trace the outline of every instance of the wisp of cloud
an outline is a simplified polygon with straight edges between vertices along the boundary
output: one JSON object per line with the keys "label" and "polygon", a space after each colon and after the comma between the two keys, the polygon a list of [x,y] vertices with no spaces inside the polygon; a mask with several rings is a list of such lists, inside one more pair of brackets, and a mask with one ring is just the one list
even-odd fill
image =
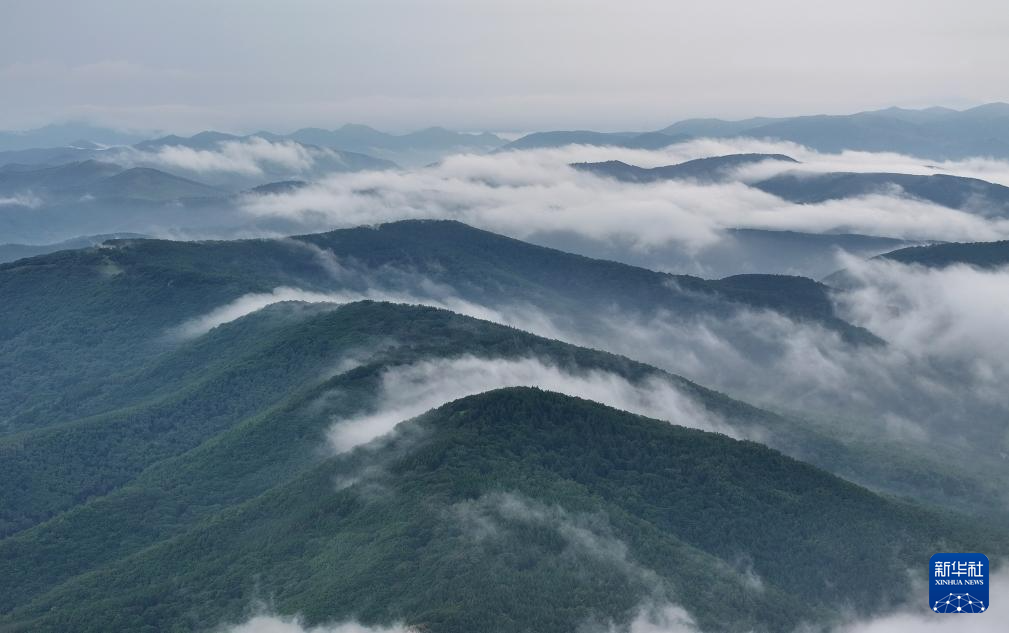
{"label": "wisp of cloud", "polygon": [[335,420],[329,432],[329,442],[336,452],[345,452],[392,431],[397,424],[453,400],[499,388],[530,386],[596,401],[620,409],[686,426],[740,436],[739,432],[684,394],[668,380],[657,377],[634,383],[614,374],[600,371],[570,372],[536,358],[500,359],[464,356],[424,361],[387,370],[383,373],[377,404],[370,413],[347,419]]}

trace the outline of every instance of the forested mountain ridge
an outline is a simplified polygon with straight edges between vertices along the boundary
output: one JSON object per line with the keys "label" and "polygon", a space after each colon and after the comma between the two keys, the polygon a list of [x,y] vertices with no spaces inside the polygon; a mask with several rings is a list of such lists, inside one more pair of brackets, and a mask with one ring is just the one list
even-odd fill
{"label": "forested mountain ridge", "polygon": [[752,153],[748,154],[735,154],[694,159],[677,164],[650,168],[644,168],[617,161],[611,161],[595,163],[575,163],[571,166],[579,170],[624,181],[639,182],[653,182],[672,179],[689,179],[701,182],[716,182],[727,179],[732,176],[733,171],[745,166],[766,161],[773,161],[789,163],[799,163],[794,158],[781,154],[767,154]]}
{"label": "forested mountain ridge", "polygon": [[[362,355],[373,376],[385,369],[426,360],[470,355],[491,360],[530,358],[570,372],[603,371],[638,385],[657,378],[700,405],[704,411],[742,434],[759,434],[766,442],[830,467],[853,470],[863,459],[828,438],[809,433],[797,422],[778,417],[654,368],[616,356],[548,340],[513,329],[429,308],[364,302],[338,307],[330,304],[282,303],[220,327],[193,341],[168,347],[156,355],[142,349],[139,358],[124,358],[116,368],[85,377],[50,399],[30,399],[24,412],[10,419],[0,445],[9,449],[0,469],[8,485],[1,491],[0,536],[15,533],[126,484],[150,466],[183,453],[251,417],[322,383],[333,365]],[[369,383],[361,398],[377,399],[376,384]],[[353,407],[340,410],[344,416],[357,412]]]}
{"label": "forested mountain ridge", "polygon": [[920,110],[893,108],[842,115],[813,115],[775,118],[761,117],[740,120],[704,119],[686,119],[652,132],[541,131],[529,134],[507,145],[503,149],[532,149],[578,144],[609,146],[640,147],[639,139],[648,139],[648,146],[656,148],[692,139],[713,138],[747,138],[793,142],[822,152],[837,153],[849,150],[876,152],[894,152],[936,160],[959,159],[978,156],[1009,157],[1009,103],[991,103],[961,111],[945,108],[927,108]]}
{"label": "forested mountain ridge", "polygon": [[844,172],[817,174],[787,172],[752,184],[757,188],[792,202],[807,204],[871,195],[891,195],[895,193],[955,209],[968,211],[990,217],[1003,217],[1009,214],[1009,187],[974,178],[941,174],[923,175],[892,173],[860,173]]}
{"label": "forested mountain ridge", "polygon": [[[879,195],[907,197],[989,217],[1003,217],[1009,214],[1009,187],[976,178],[937,173],[929,175],[898,173],[854,172],[820,172],[802,171],[801,164],[795,168],[775,175],[745,182],[750,186],[793,203],[802,204],[816,204],[828,201]],[[705,184],[730,181],[735,177],[735,171],[747,165],[769,161],[799,163],[788,156],[777,154],[733,154],[698,159],[660,167],[644,168],[617,161],[590,163],[576,163],[571,166],[582,171],[627,182],[647,183],[660,181],[689,179]]]}
{"label": "forested mountain ridge", "polygon": [[907,264],[917,264],[929,267],[943,267],[955,264],[965,264],[984,269],[992,269],[1009,265],[1009,241],[995,241],[997,242],[952,243],[912,247],[896,250],[880,256],[881,258]]}
{"label": "forested mountain ridge", "polygon": [[[313,624],[356,617],[367,623],[400,620],[435,631],[469,630],[479,625],[520,632],[532,624],[563,632],[591,619],[627,619],[643,601],[666,600],[684,604],[702,625],[731,630],[786,631],[811,614],[829,618],[841,604],[862,604],[866,614],[903,599],[906,577],[902,569],[950,538],[967,551],[988,536],[957,520],[891,502],[756,444],[677,427],[562,395],[528,389],[509,389],[466,398],[439,408],[371,446],[325,460],[233,509],[192,525],[179,536],[98,568],[6,612],[8,630],[146,630],[198,630],[241,618],[256,595],[265,590],[281,613],[301,613]],[[837,580],[862,575],[862,560],[881,564],[870,585]],[[690,607],[714,602],[725,605],[717,611]],[[813,525],[817,539],[802,537]]]}
{"label": "forested mountain ridge", "polygon": [[727,315],[743,309],[776,310],[791,318],[816,322],[856,342],[877,342],[873,334],[842,321],[834,313],[827,287],[796,277],[740,277],[729,283],[665,274],[535,246],[449,221],[411,221],[285,239],[220,242],[174,242],[159,240],[112,241],[102,247],[54,253],[0,265],[0,289],[7,303],[0,317],[0,375],[6,382],[0,393],[0,428],[31,409],[34,399],[70,389],[85,373],[116,366],[116,373],[131,370],[133,359],[162,350],[173,329],[250,294],[270,294],[278,287],[293,287],[307,291],[356,293],[359,299],[374,291],[407,295],[418,301],[442,300],[448,295],[491,309],[528,308],[590,327],[607,315],[670,313],[684,318]]}
{"label": "forested mountain ridge", "polygon": [[[719,629],[792,631],[800,612],[770,607],[799,591],[819,619],[835,618],[848,598],[825,586],[822,573],[846,574],[855,545],[898,570],[920,553],[949,542],[1002,544],[1005,537],[989,517],[953,514],[999,491],[924,451],[883,437],[866,446],[798,416],[770,413],[647,365],[436,308],[357,300],[374,296],[492,311],[516,305],[590,325],[598,314],[696,315],[709,319],[743,310],[768,310],[829,327],[836,318],[825,286],[806,278],[748,274],[710,281],[575,256],[449,222],[412,221],[281,239],[199,242],[129,239],[0,264],[0,292],[9,301],[0,315],[0,496],[0,558],[10,565],[0,579],[0,630],[202,630],[244,617],[265,586],[283,614],[303,613],[312,623],[356,617],[368,622],[405,621],[437,631],[472,629],[486,612],[504,630],[526,630],[534,620],[560,632],[597,616],[625,622],[645,598],[687,605],[714,598],[736,605],[723,618],[697,614],[699,623]],[[491,569],[502,579],[530,575],[529,591],[499,602],[473,569]],[[552,393],[495,388],[550,385],[665,420],[660,422]],[[479,525],[502,524],[503,544],[478,539],[444,518],[461,513]],[[403,433],[359,447],[398,423],[453,399],[490,390],[487,400],[465,399],[402,427]],[[624,552],[621,565],[570,542],[570,530]],[[667,436],[671,422],[751,437],[777,450],[708,433]],[[886,575],[880,609],[902,600],[905,575]],[[800,544],[787,553],[752,521],[773,512],[773,530]],[[778,565],[790,558],[830,562],[824,569],[808,563],[801,579]],[[513,609],[532,595],[552,597],[523,615]],[[336,441],[365,422],[371,424],[359,441]],[[713,570],[711,583],[691,585],[697,567]],[[837,475],[919,503],[868,492]],[[575,571],[591,566],[600,582],[587,584]],[[819,538],[807,540],[795,529],[814,524]],[[867,519],[843,528],[838,512]],[[900,534],[900,548],[882,535]],[[752,592],[753,576],[767,591]]]}

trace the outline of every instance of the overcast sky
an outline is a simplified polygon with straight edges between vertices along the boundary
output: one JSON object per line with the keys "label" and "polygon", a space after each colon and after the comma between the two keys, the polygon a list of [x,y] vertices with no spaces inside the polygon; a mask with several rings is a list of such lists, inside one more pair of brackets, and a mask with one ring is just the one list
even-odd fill
{"label": "overcast sky", "polygon": [[351,121],[397,131],[437,125],[469,130],[602,129],[655,129],[685,117],[843,113],[892,105],[966,107],[992,101],[1009,101],[1009,4],[1004,0],[619,0],[220,0],[0,0],[0,129],[17,129],[73,118],[137,128],[190,132],[205,128],[244,131],[266,128],[281,132],[308,125],[332,128]]}

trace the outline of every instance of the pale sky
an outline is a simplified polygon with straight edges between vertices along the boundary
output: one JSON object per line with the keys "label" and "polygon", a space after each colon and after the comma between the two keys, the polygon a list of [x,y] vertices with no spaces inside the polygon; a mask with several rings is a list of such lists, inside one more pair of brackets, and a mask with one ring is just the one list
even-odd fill
{"label": "pale sky", "polygon": [[434,125],[466,130],[606,129],[651,130],[686,117],[845,113],[894,105],[967,107],[993,101],[1009,101],[1009,4],[1004,0],[686,0],[277,0],[0,0],[0,129],[19,129],[76,118],[120,127],[191,132],[202,129],[287,131],[304,126],[335,127],[353,121],[399,132]]}

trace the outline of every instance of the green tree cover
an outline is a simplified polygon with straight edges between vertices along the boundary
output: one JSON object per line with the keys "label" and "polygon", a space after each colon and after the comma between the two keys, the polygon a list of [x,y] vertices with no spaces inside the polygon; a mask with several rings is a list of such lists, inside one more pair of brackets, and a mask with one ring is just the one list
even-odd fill
{"label": "green tree cover", "polygon": [[[622,617],[642,599],[645,582],[605,565],[572,559],[553,529],[520,524],[493,556],[478,552],[460,563],[450,553],[469,542],[462,535],[437,532],[444,513],[465,502],[496,517],[498,495],[513,492],[549,514],[558,503],[577,517],[601,517],[603,538],[613,529],[629,547],[640,541],[667,554],[662,586],[675,591],[691,573],[683,560],[721,569],[702,599],[734,600],[742,604],[727,622],[784,625],[793,614],[771,623],[735,568],[759,553],[712,549],[678,523],[675,531],[646,511],[652,492],[612,491],[613,502],[586,490],[585,472],[558,471],[572,457],[551,443],[542,448],[550,471],[525,472],[525,460],[510,469],[477,451],[451,489],[477,490],[438,500],[432,509],[420,487],[404,507],[372,507],[355,523],[327,523],[350,530],[332,550],[325,530],[306,540],[283,516],[239,524],[227,522],[268,501],[314,517],[304,498],[282,500],[318,477],[312,492],[321,502],[336,476],[351,476],[366,454],[327,461],[322,437],[333,420],[374,408],[383,370],[424,359],[469,354],[489,358],[538,358],[573,371],[604,370],[633,381],[660,375],[737,429],[758,431],[766,444],[856,481],[939,504],[968,492],[983,500],[993,492],[951,468],[901,447],[850,441],[826,424],[768,413],[628,359],[560,343],[440,310],[367,302],[340,306],[281,303],[183,342],[165,335],[172,327],[249,292],[264,292],[283,284],[323,290],[369,283],[360,271],[380,271],[383,282],[409,289],[418,271],[466,297],[491,304],[516,300],[574,314],[603,312],[615,302],[646,310],[720,313],[745,305],[796,304],[808,318],[826,319],[818,283],[786,277],[746,276],[714,282],[665,275],[540,249],[454,223],[403,223],[299,238],[339,254],[354,274],[334,277],[311,249],[287,240],[262,240],[201,244],[148,241],[118,243],[117,247],[58,253],[0,267],[0,293],[11,301],[0,314],[0,389],[0,613],[15,630],[67,626],[78,617],[98,628],[100,605],[116,609],[120,620],[98,630],[188,630],[239,617],[255,597],[302,596],[277,605],[322,619],[350,614],[385,621],[390,614],[449,630],[475,625],[494,591],[513,591],[515,602],[500,611],[509,631],[523,626],[514,606],[529,601],[554,631],[596,612]],[[319,580],[332,559],[364,571],[381,564],[381,587],[407,564],[414,602],[384,604],[367,589],[338,586],[348,597],[336,611],[324,606],[340,579]],[[958,520],[872,497],[887,507],[902,508],[913,539],[960,537]],[[719,532],[754,529],[732,511],[741,488],[718,489],[725,507],[695,506]],[[218,538],[243,542],[255,550],[281,542],[283,551],[230,569],[228,547],[208,544]],[[470,578],[463,586],[417,572],[418,549],[436,534],[448,540],[432,549],[424,565]],[[605,452],[589,466],[598,478],[623,482],[624,461]],[[368,535],[385,532],[391,549],[344,559],[345,547],[372,548]],[[990,550],[1004,541],[981,524],[969,536]],[[554,586],[571,587],[568,602],[549,612],[546,597]],[[477,571],[501,566],[501,586],[476,579]],[[164,578],[176,577],[171,587],[187,597],[161,602]],[[768,595],[782,598],[789,585],[779,578]],[[518,429],[545,421],[522,413]],[[638,472],[637,477],[656,482],[671,474]],[[926,519],[946,526],[922,536]],[[342,372],[341,360],[361,362],[358,368]],[[778,573],[766,559],[759,574]],[[648,502],[625,508],[635,494]],[[654,570],[645,549],[639,564]],[[814,609],[835,607],[821,596]],[[512,484],[495,488],[490,474]],[[189,554],[170,549],[189,542]],[[128,577],[125,591],[111,590]],[[590,456],[602,449],[581,446]]]}
{"label": "green tree cover", "polygon": [[[0,541],[0,559],[11,562],[8,573],[0,575],[0,612],[67,580],[186,530],[209,515],[245,501],[297,475],[318,460],[331,421],[374,409],[381,373],[387,368],[431,358],[471,355],[494,359],[534,357],[576,373],[592,370],[606,371],[635,383],[653,375],[671,382],[713,415],[787,453],[875,487],[917,497],[934,504],[966,494],[989,498],[993,491],[902,446],[858,445],[833,439],[828,429],[815,429],[804,419],[774,415],[628,359],[544,339],[513,329],[430,308],[365,302],[338,307],[288,303],[278,304],[218,328],[180,348],[121,389],[153,393],[148,403],[79,421],[60,423],[0,439],[0,472],[5,483],[0,496],[7,539]],[[333,375],[341,360],[349,359],[364,363],[355,369]],[[158,389],[158,376],[177,386],[177,391]],[[129,398],[111,393],[105,399],[114,402]]]}
{"label": "green tree cover", "polygon": [[819,619],[852,604],[863,615],[904,598],[908,571],[939,549],[1004,551],[1004,540],[959,519],[890,501],[754,443],[677,427],[558,394],[517,387],[454,401],[404,427],[397,436],[326,461],[247,502],[214,514],[179,535],[74,579],[6,613],[8,631],[187,631],[242,619],[255,599],[265,597],[282,613],[302,613],[313,623],[356,617],[365,622],[405,621],[432,631],[569,631],[589,620],[626,619],[642,601],[670,600],[687,606],[702,626],[730,630],[789,631],[803,619]]}
{"label": "green tree cover", "polygon": [[910,247],[890,252],[879,257],[907,264],[919,264],[929,267],[939,268],[959,263],[972,265],[981,268],[997,268],[1009,265],[1009,241],[995,241],[997,242],[955,243]]}
{"label": "green tree cover", "polygon": [[798,277],[737,278],[729,282],[710,282],[695,277],[670,275],[539,247],[455,223],[411,221],[384,225],[378,228],[349,229],[291,239],[191,243],[150,240],[116,240],[111,247],[59,252],[0,265],[0,295],[5,303],[0,315],[0,433],[105,412],[90,396],[127,380],[173,347],[172,328],[248,293],[269,292],[283,284],[317,291],[364,290],[373,286],[413,293],[421,292],[420,278],[434,282],[433,297],[446,289],[459,297],[490,306],[531,306],[574,322],[578,327],[591,327],[592,319],[619,312],[648,315],[661,311],[682,315],[727,315],[743,307],[775,309],[797,318],[818,321],[856,341],[876,340],[868,333],[834,317],[824,286]]}
{"label": "green tree cover", "polygon": [[[27,592],[101,561],[108,551],[120,553],[171,533],[213,509],[248,498],[306,466],[305,456],[315,454],[333,417],[347,417],[375,406],[380,373],[386,368],[429,358],[469,354],[492,358],[537,358],[575,372],[600,369],[636,382],[648,376],[662,376],[713,412],[741,427],[774,429],[784,423],[780,418],[628,359],[540,338],[520,331],[429,308],[364,302],[326,309],[295,304],[279,304],[219,328],[168,357],[153,374],[188,377],[196,386],[182,382],[181,395],[155,396],[151,404],[80,421],[61,423],[0,440],[5,455],[0,470],[7,485],[0,491],[6,534],[15,533],[63,511],[72,511],[14,539],[0,542],[0,550],[33,559],[32,574],[0,576],[0,606]],[[228,353],[228,368],[208,363],[206,375],[191,375],[191,365],[213,356],[215,350]],[[367,359],[362,367],[327,378],[341,359],[360,355]],[[342,397],[320,406],[324,394],[343,393]],[[263,322],[275,323],[278,331],[267,337]],[[86,534],[94,534],[87,549],[77,547]],[[144,387],[143,378],[123,388]],[[87,523],[101,516],[101,528]],[[37,573],[52,568],[56,576]],[[774,434],[792,435],[783,428]]]}

